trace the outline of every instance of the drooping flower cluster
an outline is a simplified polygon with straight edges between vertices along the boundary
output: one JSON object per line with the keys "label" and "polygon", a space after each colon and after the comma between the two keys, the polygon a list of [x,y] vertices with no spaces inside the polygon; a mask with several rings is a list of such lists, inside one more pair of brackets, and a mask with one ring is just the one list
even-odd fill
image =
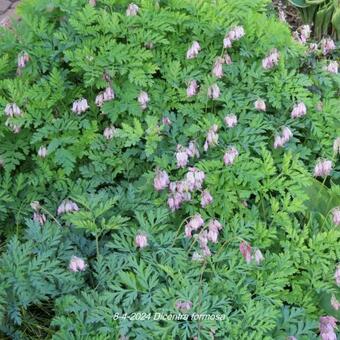
{"label": "drooping flower cluster", "polygon": [[214,100],[220,97],[220,89],[216,83],[208,87],[208,93],[207,91],[208,97],[209,98]]}
{"label": "drooping flower cluster", "polygon": [[181,145],[177,145],[176,154],[177,168],[182,168],[186,166],[190,158],[197,157],[198,159],[200,155],[196,142],[190,140],[188,148]]}
{"label": "drooping flower cluster", "polygon": [[337,207],[332,210],[332,215],[333,223],[337,226],[339,226],[340,224],[340,206]]}
{"label": "drooping flower cluster", "polygon": [[113,126],[109,126],[111,127],[106,127],[103,132],[103,135],[105,139],[110,140],[117,134],[117,131],[115,127]]}
{"label": "drooping flower cluster", "polygon": [[336,47],[334,41],[330,38],[323,38],[320,43],[323,55],[327,55],[333,51]]}
{"label": "drooping flower cluster", "polygon": [[187,97],[192,97],[196,95],[197,94],[198,86],[198,85],[196,80],[191,80],[188,84],[188,86],[186,92],[187,93]]}
{"label": "drooping flower cluster", "polygon": [[138,97],[138,101],[143,111],[144,110],[147,108],[148,103],[150,100],[148,95],[147,92],[143,91],[141,91]]}
{"label": "drooping flower cluster", "polygon": [[[207,230],[203,230],[198,236],[199,243],[203,256],[203,257],[212,255],[208,246],[208,242],[217,243],[219,232],[222,228],[221,224],[218,220],[214,219],[210,220],[207,226]],[[197,231],[204,225],[204,221],[199,213],[192,217],[185,227],[185,235],[188,239],[192,237],[192,233]]]}
{"label": "drooping flower cluster", "polygon": [[202,208],[204,208],[208,205],[213,202],[213,198],[208,190],[204,190],[201,195],[201,204]]}
{"label": "drooping flower cluster", "polygon": [[299,104],[294,105],[293,109],[291,113],[291,118],[298,118],[303,116],[307,113],[307,109],[305,104],[303,102],[297,103]]}
{"label": "drooping flower cluster", "polygon": [[57,210],[57,214],[60,215],[66,213],[74,212],[79,211],[79,208],[76,203],[70,200],[67,199],[62,201]]}
{"label": "drooping flower cluster", "polygon": [[231,48],[232,46],[232,42],[235,41],[236,41],[243,37],[245,34],[244,28],[241,26],[235,26],[228,32],[224,38],[223,43],[224,48]]}
{"label": "drooping flower cluster", "polygon": [[41,146],[38,150],[38,156],[42,158],[45,158],[46,157],[48,152],[47,153],[47,148],[45,146]]}
{"label": "drooping flower cluster", "polygon": [[239,154],[237,148],[233,146],[231,146],[225,154],[223,159],[225,164],[226,165],[228,166],[233,164],[235,160],[238,156]]}
{"label": "drooping flower cluster", "polygon": [[104,104],[102,103],[113,100],[115,97],[115,95],[113,90],[111,87],[107,87],[104,91],[98,94],[95,100],[95,102],[98,107],[100,107]]}
{"label": "drooping flower cluster", "polygon": [[186,225],[185,228],[185,235],[187,238],[191,238],[192,237],[192,233],[193,231],[197,231],[199,229],[204,225],[204,221],[200,214],[196,214],[196,215],[192,217]]}
{"label": "drooping flower cluster", "polygon": [[334,329],[336,326],[337,319],[332,316],[323,316],[325,317],[320,317],[320,327],[319,325],[320,332],[320,336],[322,340],[336,340],[337,338],[336,334],[334,330]]}
{"label": "drooping flower cluster", "polygon": [[72,110],[72,111],[78,115],[79,115],[84,112],[88,109],[89,109],[89,107],[88,103],[86,99],[82,98],[82,99],[77,100],[73,103]]}
{"label": "drooping flower cluster", "polygon": [[218,144],[218,139],[219,137],[217,132],[218,130],[218,126],[215,124],[213,124],[209,130],[207,134],[206,139],[204,145],[204,150],[207,151],[209,147],[210,147],[214,146]]}
{"label": "drooping flower cluster", "polygon": [[30,59],[29,55],[25,52],[22,53],[18,55],[18,60],[17,65],[19,69],[21,69],[25,68],[26,64],[28,63]]}
{"label": "drooping flower cluster", "polygon": [[282,134],[275,137],[274,143],[274,147],[275,149],[281,147],[282,147],[291,139],[293,135],[291,131],[288,127],[283,127],[282,130]]}
{"label": "drooping flower cluster", "polygon": [[255,109],[259,111],[264,111],[265,113],[266,109],[266,105],[264,100],[263,99],[259,99],[255,101],[254,104]]}
{"label": "drooping flower cluster", "polygon": [[129,16],[136,16],[138,13],[139,9],[138,5],[137,5],[133,3],[129,4],[127,9],[126,11],[126,15]]}
{"label": "drooping flower cluster", "polygon": [[258,249],[253,250],[251,246],[248,242],[244,241],[243,240],[240,244],[239,248],[241,253],[245,260],[248,265],[253,259],[258,266],[264,259],[262,252]]}
{"label": "drooping flower cluster", "polygon": [[17,116],[22,116],[22,113],[20,109],[17,105],[16,103],[10,103],[12,104],[7,104],[4,111],[6,115],[6,116],[11,117]]}
{"label": "drooping flower cluster", "polygon": [[332,170],[332,161],[330,160],[326,160],[319,160],[314,169],[314,176],[317,177],[325,177],[329,176]]}
{"label": "drooping flower cluster", "polygon": [[223,65],[225,61],[225,59],[220,57],[217,57],[213,67],[212,73],[213,75],[214,76],[219,79],[223,77]]}
{"label": "drooping flower cluster", "polygon": [[138,233],[135,238],[135,246],[138,248],[142,249],[148,246],[148,239],[146,234],[144,233]]}
{"label": "drooping flower cluster", "polygon": [[31,204],[32,209],[34,210],[33,217],[33,221],[37,222],[41,225],[44,225],[47,219],[45,215],[46,214],[44,214],[40,212],[41,206],[39,202],[37,201],[33,201]]}
{"label": "drooping flower cluster", "polygon": [[69,264],[69,269],[73,272],[85,271],[87,265],[83,259],[76,256],[72,256],[72,257]]}
{"label": "drooping flower cluster", "polygon": [[168,175],[166,171],[162,171],[158,169],[156,171],[156,175],[154,179],[154,188],[158,191],[162,190],[168,187],[170,183],[170,181]]}
{"label": "drooping flower cluster", "polygon": [[294,38],[299,42],[302,44],[305,44],[310,37],[311,31],[311,29],[309,25],[301,25],[303,26],[299,27],[297,31],[293,33]]}
{"label": "drooping flower cluster", "polygon": [[237,124],[237,116],[233,114],[229,115],[228,114],[225,118],[224,116],[224,121],[227,126],[227,127],[232,128],[236,126]]}
{"label": "drooping flower cluster", "polygon": [[192,59],[196,58],[198,54],[201,49],[200,44],[196,41],[194,41],[191,46],[187,51],[186,56],[187,59]]}
{"label": "drooping flower cluster", "polygon": [[184,180],[175,182],[171,182],[169,185],[169,189],[170,193],[168,199],[168,205],[171,210],[174,211],[180,208],[181,204],[191,200],[191,193],[197,190],[201,190],[205,176],[204,172],[199,170],[194,167],[188,169],[189,170]]}
{"label": "drooping flower cluster", "polygon": [[176,305],[175,303],[176,308],[182,312],[184,312],[188,311],[192,308],[192,304],[193,305],[191,301],[176,301]]}
{"label": "drooping flower cluster", "polygon": [[338,73],[338,62],[336,61],[331,61],[326,67],[325,65],[325,70],[328,72],[336,74]]}
{"label": "drooping flower cluster", "polygon": [[262,67],[265,69],[270,69],[277,65],[279,61],[280,55],[276,48],[273,48],[269,55],[265,57],[262,61]]}

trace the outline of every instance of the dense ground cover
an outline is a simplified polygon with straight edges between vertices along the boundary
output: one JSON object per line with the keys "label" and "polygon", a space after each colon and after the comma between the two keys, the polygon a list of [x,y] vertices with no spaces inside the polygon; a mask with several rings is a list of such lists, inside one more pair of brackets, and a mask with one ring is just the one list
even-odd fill
{"label": "dense ground cover", "polygon": [[[0,105],[2,112],[0,130],[0,224],[1,247],[0,264],[0,331],[11,338],[98,339],[212,339],[312,339],[335,335],[335,318],[339,318],[340,240],[340,164],[339,81],[334,43],[326,38],[317,45],[308,46],[308,30],[304,27],[292,36],[288,26],[269,12],[267,0],[190,1],[182,0],[142,0],[132,4],[124,0],[26,0],[20,7],[21,21],[0,30]],[[181,320],[161,320],[169,315],[181,315]],[[205,314],[207,318],[194,317]]]}

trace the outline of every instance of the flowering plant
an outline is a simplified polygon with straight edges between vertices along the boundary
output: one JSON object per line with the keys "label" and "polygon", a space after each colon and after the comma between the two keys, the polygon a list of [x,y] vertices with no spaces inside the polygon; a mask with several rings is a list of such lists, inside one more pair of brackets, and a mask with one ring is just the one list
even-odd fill
{"label": "flowering plant", "polygon": [[[3,112],[0,123],[0,210],[1,236],[4,241],[0,258],[0,331],[12,338],[44,338],[149,339],[153,338],[280,339],[293,338],[310,339],[335,335],[339,306],[340,217],[338,91],[339,79],[334,67],[330,71],[316,55],[323,52],[324,42],[311,51],[291,37],[289,28],[268,13],[268,0],[193,1],[179,0],[141,0],[134,3],[123,0],[26,0],[18,7],[22,20],[0,30],[0,106]],[[178,320],[158,320],[151,316],[157,314],[185,313],[188,317]],[[327,49],[327,53],[335,63],[336,47]],[[143,320],[135,319],[136,313],[145,313]]]}

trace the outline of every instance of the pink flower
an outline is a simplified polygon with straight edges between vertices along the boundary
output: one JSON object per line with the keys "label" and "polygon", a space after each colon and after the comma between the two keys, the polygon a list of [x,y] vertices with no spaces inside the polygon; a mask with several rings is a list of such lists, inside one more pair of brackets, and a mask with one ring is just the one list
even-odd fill
{"label": "pink flower", "polygon": [[332,170],[332,161],[328,160],[320,160],[316,165],[314,171],[314,176],[317,177],[325,177],[329,176]]}
{"label": "pink flower", "polygon": [[176,308],[180,310],[181,312],[185,312],[191,309],[193,304],[192,303],[191,301],[177,301],[176,304]]}
{"label": "pink flower", "polygon": [[204,208],[211,203],[212,203],[213,199],[213,198],[209,192],[210,191],[204,190],[202,193],[201,200],[201,204],[202,208]]}
{"label": "pink flower", "polygon": [[115,127],[113,126],[109,126],[111,127],[106,127],[104,130],[103,135],[105,139],[110,140],[117,134],[117,131]]}
{"label": "pink flower", "polygon": [[10,18],[6,17],[0,21],[0,27],[7,28],[11,27],[11,22]]}
{"label": "pink flower", "polygon": [[189,157],[191,158],[195,157],[199,158],[200,156],[199,149],[198,151],[197,143],[195,141],[191,141],[190,140],[189,145],[186,151]]}
{"label": "pink flower", "polygon": [[224,155],[224,161],[225,165],[232,165],[239,154],[237,150],[234,146],[233,146],[228,149],[228,150]]}
{"label": "pink flower", "polygon": [[250,244],[245,241],[242,241],[240,244],[239,248],[242,255],[247,263],[250,263],[252,259],[252,254],[251,256],[252,249],[250,245]]}
{"label": "pink flower", "polygon": [[226,116],[224,119],[225,124],[230,128],[231,128],[237,125],[237,116],[233,114]]}
{"label": "pink flower", "polygon": [[229,37],[228,36],[224,38],[223,42],[224,48],[230,48],[232,47],[232,43]]}
{"label": "pink flower", "polygon": [[147,108],[147,105],[150,100],[148,95],[145,91],[141,91],[138,97],[138,101],[140,105],[143,110]]}
{"label": "pink flower", "polygon": [[232,61],[230,55],[226,53],[224,56],[224,62],[228,65],[232,64]]}
{"label": "pink flower", "polygon": [[187,151],[183,146],[179,145],[177,145],[177,150],[176,154],[177,166],[178,168],[182,168],[186,166],[188,162],[188,155]]}
{"label": "pink flower", "polygon": [[222,78],[223,76],[223,67],[224,59],[219,57],[218,57],[215,62],[212,72],[213,75],[217,78]]}
{"label": "pink flower", "polygon": [[222,226],[218,220],[214,219],[209,222],[208,227],[207,239],[211,241],[213,243],[217,243],[219,232],[222,228]]}
{"label": "pink flower", "polygon": [[275,138],[274,143],[274,148],[276,149],[282,147],[283,147],[283,146],[285,143],[284,139],[279,135],[278,134]]}
{"label": "pink flower", "polygon": [[166,116],[167,117],[163,117],[162,120],[162,124],[166,126],[171,126],[172,123],[171,122],[170,118]]}
{"label": "pink flower", "polygon": [[46,218],[45,214],[38,212],[34,212],[33,215],[33,221],[37,222],[41,225],[44,225],[47,219]]}
{"label": "pink flower", "polygon": [[298,118],[303,116],[307,113],[307,109],[304,103],[303,102],[297,103],[299,104],[294,105],[293,109],[291,113],[291,118]]}
{"label": "pink flower", "polygon": [[167,188],[170,183],[170,181],[167,172],[165,171],[156,170],[156,175],[154,179],[154,188],[158,191],[162,190],[166,188]]}
{"label": "pink flower", "polygon": [[26,65],[30,59],[29,55],[25,52],[20,54],[19,53],[18,60],[18,64],[17,62],[18,68],[25,68]]}
{"label": "pink flower", "polygon": [[297,41],[301,43],[301,44],[305,44],[309,38],[311,33],[311,30],[309,25],[304,25],[300,27],[299,27],[297,31],[293,34]]}
{"label": "pink flower", "polygon": [[244,28],[241,26],[235,26],[230,30],[224,39],[224,47],[226,48],[231,47],[232,40],[233,41],[238,40],[245,35]]}
{"label": "pink flower", "polygon": [[201,48],[198,42],[196,41],[195,40],[192,44],[192,45],[188,50],[186,56],[187,59],[192,59],[196,58],[198,54],[201,49]]}
{"label": "pink flower", "polygon": [[340,265],[338,265],[336,270],[334,276],[337,286],[340,286]]}
{"label": "pink flower", "polygon": [[337,74],[338,72],[338,62],[336,61],[331,61],[325,68],[325,70],[331,73]]}
{"label": "pink flower", "polygon": [[209,130],[207,134],[207,135],[204,146],[204,150],[207,151],[209,147],[214,146],[218,144],[218,139],[219,137],[217,132],[218,130],[218,126],[215,124],[213,124]]}
{"label": "pink flower", "polygon": [[89,5],[94,7],[95,5],[96,7],[96,0],[89,0]]}
{"label": "pink flower", "polygon": [[217,84],[215,84],[211,85],[208,89],[208,98],[215,99],[219,98],[220,94],[220,90]]}
{"label": "pink flower", "polygon": [[200,227],[204,225],[204,221],[201,216],[200,214],[197,214],[193,216],[187,224],[186,226],[190,227],[192,230],[197,231]]}
{"label": "pink flower", "polygon": [[146,234],[144,233],[140,233],[136,235],[135,240],[135,245],[136,247],[141,249],[147,247],[148,245],[148,239]]}
{"label": "pink flower", "polygon": [[72,110],[72,111],[78,115],[84,112],[88,109],[89,109],[89,106],[86,99],[82,98],[83,99],[77,100],[73,103]]}
{"label": "pink flower", "polygon": [[136,16],[139,10],[139,8],[136,4],[132,3],[128,5],[128,7],[126,11],[126,16]]}
{"label": "pink flower", "polygon": [[332,212],[332,215],[333,223],[338,226],[339,224],[340,226],[340,206],[335,208],[334,208]]}
{"label": "pink flower", "polygon": [[333,146],[333,150],[335,155],[338,154],[340,154],[340,137],[337,137],[334,141]]}
{"label": "pink flower", "polygon": [[259,99],[255,101],[254,104],[255,109],[259,111],[264,111],[265,113],[266,109],[266,105],[264,101],[265,100]]}
{"label": "pink flower", "polygon": [[76,203],[70,200],[63,200],[57,210],[57,214],[60,215],[65,213],[76,212],[74,211],[79,211],[79,208]]}
{"label": "pink flower", "polygon": [[322,39],[321,42],[322,53],[325,55],[329,54],[331,51],[335,50],[336,47],[334,42],[333,40],[329,38],[324,38],[326,39]]}
{"label": "pink flower", "polygon": [[42,158],[45,158],[47,155],[47,148],[45,146],[41,146],[38,151],[38,156]]}
{"label": "pink flower", "polygon": [[331,303],[332,307],[336,310],[339,310],[340,308],[340,303],[333,294],[331,298]]}
{"label": "pink flower", "polygon": [[191,167],[186,175],[186,178],[185,183],[189,191],[198,190],[200,190],[202,186],[205,176],[204,172],[194,167]]}
{"label": "pink flower", "polygon": [[268,56],[263,59],[262,62],[262,67],[265,69],[270,69],[277,65],[279,61],[280,55],[277,49],[273,49]]}
{"label": "pink flower", "polygon": [[322,340],[335,340],[337,339],[334,329],[336,327],[336,323],[337,321],[334,317],[330,316],[323,316],[325,317],[320,317],[320,327],[319,325],[320,332],[320,336]]}
{"label": "pink flower", "polygon": [[15,102],[11,104],[7,104],[4,111],[6,115],[7,116],[11,117],[18,116],[22,116],[22,113],[20,109]]}
{"label": "pink flower", "polygon": [[172,211],[174,211],[180,208],[180,206],[183,200],[182,195],[178,193],[173,193],[175,194],[170,195],[167,202],[169,207]]}
{"label": "pink flower", "polygon": [[101,93],[97,95],[95,102],[98,107],[100,107],[104,104],[103,103],[114,99],[115,97],[114,91],[113,91],[111,87],[107,87],[104,92],[101,92]]}
{"label": "pink flower", "polygon": [[187,97],[191,97],[196,95],[197,93],[198,86],[196,80],[191,80],[189,83],[188,87],[187,88]]}
{"label": "pink flower", "polygon": [[258,249],[257,248],[254,254],[254,258],[257,265],[259,265],[264,259],[262,252]]}
{"label": "pink flower", "polygon": [[285,142],[289,141],[292,137],[293,135],[291,131],[288,127],[283,127],[282,132],[282,137]]}
{"label": "pink flower", "polygon": [[86,265],[84,260],[83,259],[76,256],[72,256],[72,257],[69,264],[69,269],[73,272],[85,271],[87,265]]}

